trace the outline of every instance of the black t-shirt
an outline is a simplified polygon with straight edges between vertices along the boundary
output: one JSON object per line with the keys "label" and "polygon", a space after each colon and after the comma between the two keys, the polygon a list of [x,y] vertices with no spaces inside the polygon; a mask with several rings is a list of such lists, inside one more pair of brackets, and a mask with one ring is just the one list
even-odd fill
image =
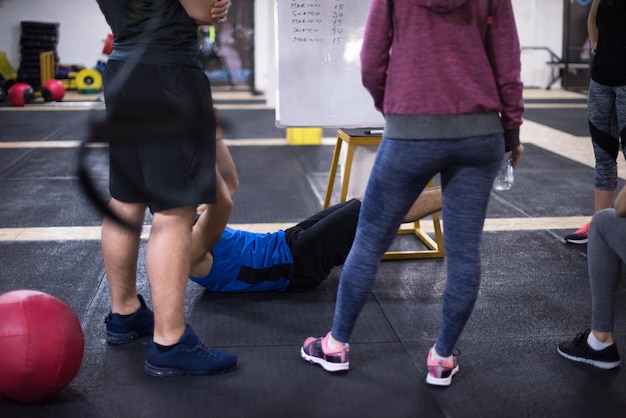
{"label": "black t-shirt", "polygon": [[125,61],[139,61],[146,64],[169,65],[186,65],[201,68],[200,55],[197,30],[197,25],[188,15],[178,0],[96,0],[114,36],[114,47],[109,59]]}
{"label": "black t-shirt", "polygon": [[626,0],[602,0],[598,6],[596,21],[599,33],[596,54],[593,60],[591,78],[600,84],[613,86],[626,85]]}

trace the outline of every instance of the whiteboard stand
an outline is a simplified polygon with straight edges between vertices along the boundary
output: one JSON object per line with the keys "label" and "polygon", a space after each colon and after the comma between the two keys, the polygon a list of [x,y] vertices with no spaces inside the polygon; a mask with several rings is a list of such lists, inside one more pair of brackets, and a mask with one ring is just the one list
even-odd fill
{"label": "whiteboard stand", "polygon": [[[378,146],[383,138],[378,135],[373,135],[365,134],[366,130],[350,130],[338,129],[337,134],[337,138],[330,169],[327,188],[323,207],[324,209],[329,207],[339,164],[341,149],[344,142],[347,144],[347,152],[345,161],[344,171],[341,183],[339,201],[345,203],[348,190],[355,148],[358,146]],[[401,227],[398,231],[398,235],[413,234],[429,249],[392,251],[386,251],[382,259],[444,258],[443,238],[439,212],[431,214],[433,225],[435,238],[434,239],[420,228],[420,220],[414,221],[411,228]],[[427,186],[434,186],[432,179]]]}

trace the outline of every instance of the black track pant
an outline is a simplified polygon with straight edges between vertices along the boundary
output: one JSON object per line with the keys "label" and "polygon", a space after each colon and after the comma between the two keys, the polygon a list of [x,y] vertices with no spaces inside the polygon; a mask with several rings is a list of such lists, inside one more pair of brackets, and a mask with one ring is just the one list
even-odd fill
{"label": "black track pant", "polygon": [[294,271],[291,282],[286,290],[294,292],[310,290],[318,286],[322,281],[326,279],[333,268],[344,263],[354,240],[361,202],[355,198],[348,201],[334,205],[310,217],[285,231],[287,242],[291,250],[294,260]]}

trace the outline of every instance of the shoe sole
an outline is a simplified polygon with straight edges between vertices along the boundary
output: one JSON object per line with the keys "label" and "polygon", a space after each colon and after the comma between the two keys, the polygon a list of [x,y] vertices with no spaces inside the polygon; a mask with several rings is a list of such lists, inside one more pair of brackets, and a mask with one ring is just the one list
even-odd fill
{"label": "shoe sole", "polygon": [[148,329],[136,330],[124,333],[117,333],[109,331],[106,332],[107,338],[107,343],[113,345],[119,345],[129,343],[141,337],[145,336],[152,335],[152,329],[151,327]]}
{"label": "shoe sole", "polygon": [[614,362],[606,362],[579,357],[573,356],[561,351],[557,345],[557,350],[560,355],[565,358],[576,362],[588,364],[593,366],[599,368],[607,370],[616,368],[620,366],[621,360]]}
{"label": "shoe sole", "polygon": [[343,363],[332,363],[320,358],[312,356],[306,354],[303,348],[301,348],[301,354],[302,358],[310,363],[319,365],[327,371],[332,373],[336,373],[347,372],[349,369],[349,362]]}
{"label": "shoe sole", "polygon": [[574,244],[586,244],[588,243],[588,239],[582,239],[578,240],[574,239],[575,240],[569,239],[565,239],[566,244],[567,243]]}
{"label": "shoe sole", "polygon": [[430,375],[430,374],[431,373],[427,374],[426,381],[426,383],[435,386],[450,386],[450,385],[452,381],[452,377],[457,373],[458,373],[459,368],[458,363],[452,370],[450,375],[446,378],[437,378]]}
{"label": "shoe sole", "polygon": [[229,368],[210,373],[189,371],[181,369],[173,368],[160,367],[154,366],[147,362],[145,362],[144,371],[149,376],[162,378],[189,375],[203,376],[224,374],[232,371],[236,368],[236,364]]}

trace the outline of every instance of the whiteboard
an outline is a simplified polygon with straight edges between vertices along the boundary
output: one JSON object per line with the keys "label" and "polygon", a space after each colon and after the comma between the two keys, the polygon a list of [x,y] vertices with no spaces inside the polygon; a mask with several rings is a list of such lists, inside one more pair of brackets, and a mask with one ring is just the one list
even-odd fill
{"label": "whiteboard", "polygon": [[281,127],[320,127],[337,128],[382,127],[385,119],[374,107],[374,101],[361,83],[360,62],[359,58],[370,2],[366,0],[275,0],[276,12],[277,81],[276,126]]}

